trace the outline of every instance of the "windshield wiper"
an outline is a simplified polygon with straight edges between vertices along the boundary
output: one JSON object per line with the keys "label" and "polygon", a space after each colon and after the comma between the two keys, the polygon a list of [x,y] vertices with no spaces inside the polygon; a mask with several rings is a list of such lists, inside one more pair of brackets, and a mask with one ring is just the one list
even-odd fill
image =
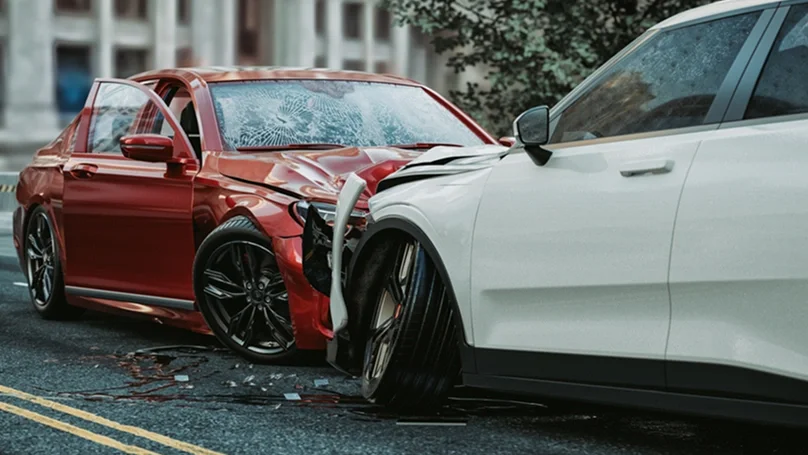
{"label": "windshield wiper", "polygon": [[465,147],[459,144],[445,143],[436,143],[420,142],[418,143],[407,144],[387,145],[386,147],[405,149],[422,149],[431,148],[439,146],[458,147]]}
{"label": "windshield wiper", "polygon": [[266,151],[289,150],[312,150],[331,149],[346,148],[347,146],[341,144],[321,143],[303,143],[299,144],[274,145],[256,146],[250,146],[237,148],[240,151]]}

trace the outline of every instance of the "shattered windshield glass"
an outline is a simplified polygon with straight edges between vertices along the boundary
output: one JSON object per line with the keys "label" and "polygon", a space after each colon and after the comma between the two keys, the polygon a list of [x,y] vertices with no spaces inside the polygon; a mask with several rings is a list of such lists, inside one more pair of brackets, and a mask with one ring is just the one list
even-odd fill
{"label": "shattered windshield glass", "polygon": [[353,81],[309,80],[264,81],[228,82],[211,84],[212,96],[222,136],[231,149],[280,146],[291,144],[342,144],[348,146],[377,146],[418,143],[449,143],[467,146],[480,145],[485,143],[452,113],[421,88],[411,86]]}

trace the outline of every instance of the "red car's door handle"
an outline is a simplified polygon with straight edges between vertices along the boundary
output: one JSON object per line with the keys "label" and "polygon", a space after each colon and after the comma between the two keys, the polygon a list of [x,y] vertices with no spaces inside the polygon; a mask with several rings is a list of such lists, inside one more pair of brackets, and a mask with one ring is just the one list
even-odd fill
{"label": "red car's door handle", "polygon": [[71,175],[77,178],[85,179],[92,178],[98,170],[97,166],[90,164],[80,164],[73,167],[70,171]]}

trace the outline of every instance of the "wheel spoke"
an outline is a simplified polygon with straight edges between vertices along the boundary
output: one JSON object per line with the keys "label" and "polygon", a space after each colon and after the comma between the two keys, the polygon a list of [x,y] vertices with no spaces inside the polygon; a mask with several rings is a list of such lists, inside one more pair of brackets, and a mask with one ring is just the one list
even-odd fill
{"label": "wheel spoke", "polygon": [[42,292],[44,300],[48,300],[50,296],[51,292],[51,287],[52,281],[50,276],[47,272],[43,272],[43,285]]}
{"label": "wheel spoke", "polygon": [[399,282],[396,275],[391,274],[388,278],[385,286],[385,290],[389,293],[391,297],[396,304],[403,304],[405,300],[404,285]]}
{"label": "wheel spoke", "polygon": [[375,329],[369,338],[372,344],[380,344],[384,342],[389,342],[391,337],[393,336],[398,325],[398,318],[394,315],[387,319],[385,322]]}
{"label": "wheel spoke", "polygon": [[33,249],[37,256],[42,256],[43,252],[43,249],[39,242],[39,240],[32,232],[28,237],[30,249]]}
{"label": "wheel spoke", "polygon": [[242,325],[244,317],[248,310],[252,309],[252,306],[246,306],[235,315],[231,317],[229,322],[228,327],[227,335],[231,337],[235,334],[239,332],[240,328]]}
{"label": "wheel spoke", "polygon": [[245,297],[246,293],[242,286],[232,281],[228,276],[221,272],[208,269],[204,273],[208,280],[208,284],[204,289],[205,293],[217,299],[232,299]]}
{"label": "wheel spoke", "polygon": [[265,306],[261,308],[272,337],[285,351],[294,339],[294,335],[289,323],[284,318],[278,314],[271,308]]}
{"label": "wheel spoke", "polygon": [[255,319],[256,307],[251,307],[250,315],[242,340],[242,346],[246,348],[252,343],[255,334],[254,327]]}

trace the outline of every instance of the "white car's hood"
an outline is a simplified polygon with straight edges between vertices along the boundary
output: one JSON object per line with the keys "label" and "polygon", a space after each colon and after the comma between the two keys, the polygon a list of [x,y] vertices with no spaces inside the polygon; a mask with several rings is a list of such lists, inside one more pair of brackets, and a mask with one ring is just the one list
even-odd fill
{"label": "white car's hood", "polygon": [[499,145],[483,145],[471,147],[457,147],[439,146],[431,149],[380,181],[377,188],[377,193],[402,183],[410,182],[426,178],[457,174],[491,167],[511,150],[507,147]]}

